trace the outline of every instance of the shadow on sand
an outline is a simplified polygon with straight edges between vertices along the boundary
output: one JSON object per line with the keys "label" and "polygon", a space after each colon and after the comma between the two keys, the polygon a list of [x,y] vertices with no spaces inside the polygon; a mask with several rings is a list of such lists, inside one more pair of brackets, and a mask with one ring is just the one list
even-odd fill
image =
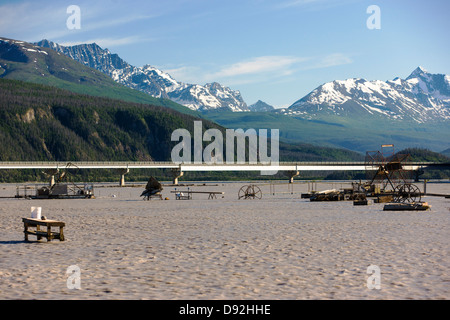
{"label": "shadow on sand", "polygon": [[5,244],[14,244],[29,243],[29,240],[28,242],[24,240],[11,240],[9,241],[0,241],[0,245]]}

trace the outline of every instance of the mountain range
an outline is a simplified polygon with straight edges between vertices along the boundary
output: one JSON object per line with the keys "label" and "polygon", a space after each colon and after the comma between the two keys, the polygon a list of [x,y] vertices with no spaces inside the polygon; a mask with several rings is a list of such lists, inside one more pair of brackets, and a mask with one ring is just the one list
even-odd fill
{"label": "mountain range", "polygon": [[157,98],[142,92],[127,87],[118,83],[103,73],[93,68],[87,67],[60,53],[53,50],[22,41],[0,37],[0,78],[24,81],[53,86],[71,91],[77,93],[122,100],[130,102],[147,104],[167,107],[188,114],[199,117],[199,113],[179,104],[176,103],[169,99]]}
{"label": "mountain range", "polygon": [[424,122],[445,121],[450,119],[450,76],[441,74],[431,74],[421,67],[414,70],[406,79],[396,78],[392,80],[384,81],[378,80],[370,81],[358,78],[332,81],[324,84],[315,89],[304,97],[294,102],[290,107],[282,109],[275,109],[260,100],[249,107],[243,99],[239,91],[233,90],[216,82],[210,83],[204,85],[183,83],[176,80],[170,75],[150,65],[139,67],[132,66],[117,55],[112,53],[107,49],[103,49],[95,43],[70,46],[63,46],[47,40],[43,40],[35,44],[41,47],[50,48],[67,56],[85,65],[98,70],[108,75],[117,82],[131,88],[139,90],[158,98],[166,98],[194,110],[205,112],[220,110],[239,112],[246,111],[273,112],[310,120],[331,116],[346,117],[350,116],[368,119],[377,119],[410,120],[420,123]]}
{"label": "mountain range", "polygon": [[328,82],[320,86],[304,97],[293,103],[289,108],[280,110],[279,113],[310,119],[319,118],[324,115],[334,115],[344,117],[361,117],[365,119],[372,118],[399,120],[411,120],[419,123],[436,121],[440,122],[450,120],[450,76],[442,74],[431,74],[421,67],[417,67],[406,79],[396,78],[392,80],[384,81],[377,80],[373,81],[358,78]]}
{"label": "mountain range", "polygon": [[115,81],[133,89],[141,91],[158,98],[166,98],[194,110],[227,109],[233,111],[248,111],[247,105],[243,100],[240,92],[221,85],[216,82],[210,83],[203,85],[183,83],[175,80],[172,76],[150,65],[145,65],[141,67],[132,66],[121,58],[116,54],[112,54],[108,49],[103,49],[95,43],[89,44],[83,44],[72,46],[63,46],[45,39],[36,43],[38,46],[52,49],[65,55],[87,66],[100,71],[110,76]]}
{"label": "mountain range", "polygon": [[312,143],[319,146],[336,147],[362,152],[378,149],[381,144],[394,143],[397,148],[426,148],[439,152],[450,147],[449,112],[449,75],[431,74],[420,66],[405,79],[396,78],[388,81],[370,81],[360,78],[333,81],[323,84],[285,109],[276,109],[261,101],[249,106],[243,100],[240,93],[215,82],[206,85],[186,84],[177,81],[168,74],[149,65],[142,67],[131,66],[117,55],[94,44],[86,44],[75,46],[63,46],[44,40],[34,44],[0,37],[0,78],[32,82],[59,87],[73,92],[139,103],[168,107],[193,116],[212,120],[227,128],[279,128],[281,140],[290,143]]}

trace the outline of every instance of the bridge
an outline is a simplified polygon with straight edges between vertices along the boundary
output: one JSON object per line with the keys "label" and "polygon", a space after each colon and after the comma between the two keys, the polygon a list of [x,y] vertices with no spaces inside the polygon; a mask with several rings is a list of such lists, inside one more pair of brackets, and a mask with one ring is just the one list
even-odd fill
{"label": "bridge", "polygon": [[[10,162],[0,162],[0,169],[12,170],[16,169],[34,169],[43,170],[52,177],[52,181],[59,170],[63,170],[67,168],[90,169],[115,169],[121,177],[120,182],[121,187],[125,185],[125,175],[132,169],[167,169],[171,170],[174,184],[178,184],[178,178],[182,177],[184,172],[195,171],[259,171],[263,174],[269,175],[281,171],[289,178],[289,182],[292,183],[295,176],[299,175],[301,171],[355,171],[378,170],[378,165],[370,166],[363,162],[279,162],[266,164],[258,163],[254,164],[250,163],[217,163],[213,164],[205,163],[183,163],[179,164],[172,162],[136,161],[28,161],[14,161]],[[420,162],[407,162],[402,166],[404,170],[410,170],[418,172],[425,168],[446,169],[450,169],[450,163]]]}

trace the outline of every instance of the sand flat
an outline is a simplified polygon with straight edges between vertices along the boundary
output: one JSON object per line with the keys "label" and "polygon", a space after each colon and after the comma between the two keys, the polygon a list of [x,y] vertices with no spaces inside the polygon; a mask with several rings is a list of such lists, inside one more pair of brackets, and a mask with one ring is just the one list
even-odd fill
{"label": "sand flat", "polygon": [[[259,184],[263,192],[262,200],[237,200],[238,189],[247,182],[231,183],[210,183],[215,186],[190,186],[194,190],[225,191],[224,197],[208,201],[208,195],[195,194],[193,200],[176,200],[171,187],[166,187],[162,194],[171,200],[143,201],[139,196],[143,188],[96,188],[97,199],[44,200],[0,199],[0,299],[450,299],[449,253],[450,199],[439,197],[427,197],[422,199],[432,205],[432,210],[423,212],[384,212],[382,204],[371,204],[367,206],[353,206],[352,202],[313,202],[300,198],[300,192],[307,192],[308,184],[294,184],[294,194],[289,194],[287,185],[277,185],[275,195],[270,194],[269,185]],[[42,214],[49,219],[65,221],[65,241],[24,242],[22,217],[30,217],[30,206],[42,206]],[[381,273],[381,290],[367,289],[367,268],[371,265],[379,266]],[[81,289],[68,289],[66,269],[73,265],[80,267]],[[450,184],[428,184],[427,192],[450,193]],[[0,185],[0,196],[14,196],[15,184]],[[342,186],[338,183],[322,189]]]}

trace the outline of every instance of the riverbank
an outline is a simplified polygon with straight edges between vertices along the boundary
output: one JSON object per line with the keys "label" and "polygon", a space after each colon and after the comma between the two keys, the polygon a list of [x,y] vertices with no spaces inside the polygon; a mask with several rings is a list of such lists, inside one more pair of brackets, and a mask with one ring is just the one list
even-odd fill
{"label": "riverbank", "polygon": [[[0,235],[0,299],[297,299],[449,299],[449,251],[448,232],[450,224],[448,198],[427,196],[423,200],[432,205],[432,210],[424,212],[383,212],[383,204],[372,203],[367,206],[353,206],[352,201],[330,202],[313,202],[300,198],[300,193],[307,192],[311,185],[294,183],[292,194],[288,184],[277,185],[273,195],[270,184],[259,183],[263,195],[261,200],[237,200],[238,190],[248,182],[233,183],[196,183],[188,188],[225,192],[216,199],[208,200],[208,194],[195,194],[192,200],[176,200],[172,191],[187,187],[164,186],[163,197],[171,199],[143,201],[139,196],[143,189],[139,187],[121,187],[96,188],[96,199],[44,200],[0,199],[0,215],[2,231]],[[64,221],[66,242],[24,242],[22,218],[30,216],[30,206],[40,206],[46,218]],[[68,288],[66,271],[71,266],[79,266],[81,290]],[[368,289],[368,267],[374,265],[380,268],[381,289]],[[450,184],[428,184],[428,192],[449,194]],[[0,195],[15,195],[15,184],[0,185]],[[325,189],[333,186],[319,185]]]}

